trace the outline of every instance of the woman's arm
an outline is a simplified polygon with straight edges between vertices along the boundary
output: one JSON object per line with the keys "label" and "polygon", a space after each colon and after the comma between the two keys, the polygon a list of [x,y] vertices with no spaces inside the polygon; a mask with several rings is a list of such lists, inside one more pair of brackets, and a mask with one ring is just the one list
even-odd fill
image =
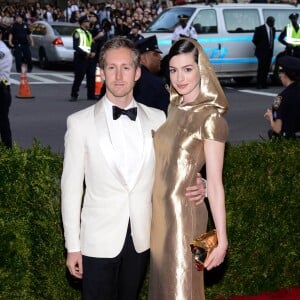
{"label": "woman's arm", "polygon": [[217,231],[218,241],[218,245],[207,258],[204,265],[208,270],[219,265],[223,262],[228,246],[226,227],[225,195],[223,186],[222,177],[225,144],[224,143],[212,140],[204,140],[204,150],[206,163],[207,185],[207,190],[209,202],[215,226]]}

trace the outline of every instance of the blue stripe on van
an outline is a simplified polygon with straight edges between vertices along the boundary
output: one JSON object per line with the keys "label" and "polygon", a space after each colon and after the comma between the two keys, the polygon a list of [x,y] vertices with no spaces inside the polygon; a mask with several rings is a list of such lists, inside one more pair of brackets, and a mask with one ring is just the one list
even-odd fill
{"label": "blue stripe on van", "polygon": [[[243,36],[225,37],[214,37],[202,38],[198,38],[197,40],[200,44],[202,43],[221,42],[243,42],[247,41],[248,42],[252,42],[253,35],[249,35],[251,36]],[[172,45],[171,40],[158,40],[158,45]],[[276,35],[275,39],[278,39],[278,35]]]}
{"label": "blue stripe on van", "polygon": [[257,60],[254,56],[254,58],[245,58],[227,59],[210,59],[210,62],[213,64],[233,64],[250,63],[257,63]]}
{"label": "blue stripe on van", "polygon": [[252,42],[252,36],[242,36],[238,37],[225,37],[207,38],[199,38],[197,39],[200,44],[203,43],[220,42],[246,42],[244,41],[250,42],[248,41]]}

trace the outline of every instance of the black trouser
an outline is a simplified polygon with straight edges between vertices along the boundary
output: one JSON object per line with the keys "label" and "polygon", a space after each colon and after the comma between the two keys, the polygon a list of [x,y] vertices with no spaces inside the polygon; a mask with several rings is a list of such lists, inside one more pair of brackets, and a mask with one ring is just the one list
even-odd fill
{"label": "black trouser", "polygon": [[272,52],[257,56],[258,61],[257,78],[257,85],[260,86],[265,87],[267,83],[268,74],[269,72],[272,59]]}
{"label": "black trouser", "polygon": [[83,80],[85,75],[86,75],[87,90],[87,98],[93,98],[95,95],[95,76],[96,64],[94,59],[88,59],[75,57],[74,62],[74,80],[71,92],[71,97],[78,97],[78,94],[80,86]]}
{"label": "black trouser", "polygon": [[16,66],[16,70],[17,72],[21,72],[21,67],[22,63],[26,63],[27,65],[27,70],[29,73],[32,69],[32,62],[31,53],[29,45],[25,45],[17,44],[14,49],[14,53]]}
{"label": "black trouser", "polygon": [[9,119],[9,110],[11,103],[11,96],[10,87],[5,85],[2,83],[0,83],[0,133],[2,142],[6,147],[11,148],[12,146],[12,140],[10,124]]}
{"label": "black trouser", "polygon": [[137,300],[146,274],[149,262],[150,252],[149,250],[138,254],[135,250],[131,236],[130,224],[129,225],[124,245],[120,254],[113,258],[98,258],[83,256],[83,300]]}

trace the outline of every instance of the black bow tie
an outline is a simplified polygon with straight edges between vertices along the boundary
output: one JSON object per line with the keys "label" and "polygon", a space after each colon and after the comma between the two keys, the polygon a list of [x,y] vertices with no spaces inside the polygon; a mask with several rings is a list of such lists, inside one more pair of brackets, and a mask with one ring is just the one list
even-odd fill
{"label": "black bow tie", "polygon": [[120,107],[114,106],[113,107],[113,120],[115,120],[119,118],[122,114],[125,115],[126,115],[133,121],[135,121],[137,116],[137,107],[131,108],[127,110],[119,108]]}

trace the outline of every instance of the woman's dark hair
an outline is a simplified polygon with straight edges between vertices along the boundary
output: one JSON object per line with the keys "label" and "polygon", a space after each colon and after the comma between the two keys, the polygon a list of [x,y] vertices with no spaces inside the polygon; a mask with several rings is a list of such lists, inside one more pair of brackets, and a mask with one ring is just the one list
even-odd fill
{"label": "woman's dark hair", "polygon": [[189,53],[193,52],[195,62],[198,64],[198,50],[196,46],[190,41],[186,39],[180,39],[173,44],[169,52],[169,61],[173,58],[171,57],[181,54]]}

